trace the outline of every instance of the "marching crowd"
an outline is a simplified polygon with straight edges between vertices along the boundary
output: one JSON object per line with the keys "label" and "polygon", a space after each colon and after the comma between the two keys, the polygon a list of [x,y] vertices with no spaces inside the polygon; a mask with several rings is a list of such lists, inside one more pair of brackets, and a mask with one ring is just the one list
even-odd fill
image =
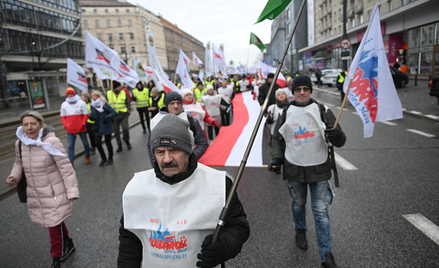
{"label": "marching crowd", "polygon": [[[275,75],[271,72],[265,80],[255,75],[235,75],[223,80],[212,77],[205,79],[193,78],[195,89],[184,88],[166,93],[157,89],[153,79],[146,84],[140,80],[131,93],[117,81],[112,81],[112,89],[104,93],[100,91],[83,92],[79,96],[71,86],[66,91],[66,101],[62,104],[60,114],[63,125],[67,133],[68,147],[67,153],[51,128],[45,125],[43,117],[37,111],[27,111],[21,115],[22,126],[17,129],[16,160],[7,182],[10,186],[17,185],[21,202],[28,202],[29,216],[33,222],[49,228],[51,245],[52,267],[57,267],[76,249],[63,220],[72,215],[72,201],[80,197],[74,167],[74,152],[76,136],[80,136],[85,152],[85,166],[91,163],[90,157],[98,151],[101,159],[99,167],[113,165],[113,149],[111,138],[113,132],[117,143],[116,153],[124,151],[123,141],[128,150],[133,149],[130,140],[129,117],[135,102],[143,134],[148,133],[148,150],[153,169],[136,174],[126,188],[123,198],[124,213],[121,222],[118,267],[175,267],[214,267],[237,255],[250,234],[244,209],[236,193],[223,230],[216,242],[212,240],[212,233],[224,202],[231,189],[232,179],[229,175],[205,166],[197,162],[220,132],[221,126],[228,126],[237,114],[233,114],[233,100],[236,94],[251,90],[254,99],[262,106],[268,97],[266,129],[273,152],[269,170],[280,174],[283,165],[283,173],[293,201],[292,209],[296,228],[296,246],[307,250],[305,214],[306,194],[309,185],[311,194],[312,210],[315,218],[319,249],[323,267],[337,267],[331,252],[332,241],[327,207],[332,202],[331,173],[331,158],[328,154],[328,146],[342,147],[347,139],[339,125],[334,129],[334,117],[331,111],[311,98],[312,84],[309,76],[299,75],[293,79],[288,76],[287,86],[283,89],[273,81]],[[313,142],[302,142],[302,137],[310,137],[311,130],[313,134]],[[306,131],[298,131],[290,126],[307,126]],[[194,211],[185,208],[201,204],[201,209]],[[184,226],[175,225],[181,218],[186,220]],[[167,258],[182,259],[171,265]],[[147,206],[138,207],[139,202],[146,202]],[[105,141],[106,153],[102,145],[102,136]],[[174,81],[175,87],[182,87],[178,81]],[[268,96],[269,88],[274,83],[272,92]],[[147,223],[141,221],[145,218],[152,219]],[[185,250],[174,251],[177,247]],[[174,213],[168,215],[168,209]]]}

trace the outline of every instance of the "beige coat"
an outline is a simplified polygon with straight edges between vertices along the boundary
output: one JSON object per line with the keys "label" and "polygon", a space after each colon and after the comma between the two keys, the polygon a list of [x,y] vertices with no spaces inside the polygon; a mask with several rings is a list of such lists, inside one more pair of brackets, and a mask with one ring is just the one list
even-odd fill
{"label": "beige coat", "polygon": [[18,146],[19,140],[15,143],[16,159],[10,177],[13,177],[17,183],[21,178],[23,166],[26,177],[27,183],[27,199],[28,211],[30,218],[33,222],[46,227],[52,227],[58,225],[72,214],[73,209],[72,202],[68,199],[75,198],[79,198],[78,184],[76,178],[76,173],[67,156],[66,151],[63,145],[53,132],[51,132],[41,138],[43,142],[48,142],[66,156],[54,156],[45,151],[41,146],[27,146],[22,143],[22,161],[21,163]]}

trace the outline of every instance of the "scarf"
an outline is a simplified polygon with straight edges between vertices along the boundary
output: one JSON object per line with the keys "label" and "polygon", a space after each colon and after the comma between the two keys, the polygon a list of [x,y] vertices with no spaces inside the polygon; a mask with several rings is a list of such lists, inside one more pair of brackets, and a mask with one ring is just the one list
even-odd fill
{"label": "scarf", "polygon": [[68,97],[67,96],[66,100],[69,104],[76,108],[78,105],[78,101],[81,100],[81,97],[77,95],[74,96],[70,98]]}
{"label": "scarf", "polygon": [[49,143],[47,142],[42,142],[41,139],[43,132],[44,129],[42,127],[40,130],[37,140],[31,139],[26,135],[24,131],[22,126],[21,126],[17,128],[16,135],[25,145],[30,146],[28,145],[40,146],[46,151],[50,154],[53,155],[65,156],[64,154],[59,151]]}
{"label": "scarf", "polygon": [[92,100],[91,105],[92,106],[99,112],[102,113],[104,111],[103,106],[102,100],[98,98],[96,101]]}
{"label": "scarf", "polygon": [[279,109],[283,109],[288,103],[288,99],[283,103],[278,100],[276,100],[276,104]]}

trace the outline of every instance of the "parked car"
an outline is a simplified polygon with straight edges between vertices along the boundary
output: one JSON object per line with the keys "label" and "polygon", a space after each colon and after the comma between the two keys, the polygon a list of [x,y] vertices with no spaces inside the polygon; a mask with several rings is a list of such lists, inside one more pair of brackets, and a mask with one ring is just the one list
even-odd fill
{"label": "parked car", "polygon": [[397,68],[389,66],[390,70],[395,86],[403,88],[404,87],[408,84],[409,80],[408,76],[404,73],[397,69]]}
{"label": "parked car", "polygon": [[[313,73],[310,78],[311,78],[311,81],[316,84],[317,84],[317,79],[315,75],[315,73]],[[332,69],[323,69],[325,70],[321,70],[322,74],[322,78],[323,76],[323,75],[327,73],[331,73],[332,71]]]}
{"label": "parked car", "polygon": [[327,72],[322,76],[321,81],[322,79],[322,84],[325,84],[331,87],[336,86],[336,83],[338,79],[338,74],[343,70],[341,69],[327,69]]}
{"label": "parked car", "polygon": [[432,77],[429,82],[429,86],[430,90],[429,95],[432,96],[436,97],[438,100],[438,105],[439,103],[439,77]]}

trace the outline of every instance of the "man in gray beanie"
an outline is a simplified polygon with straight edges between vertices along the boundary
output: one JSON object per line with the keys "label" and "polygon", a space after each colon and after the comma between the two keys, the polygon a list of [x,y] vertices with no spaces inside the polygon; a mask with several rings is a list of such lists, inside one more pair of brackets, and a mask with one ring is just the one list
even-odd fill
{"label": "man in gray beanie", "polygon": [[[160,108],[159,112],[151,121],[151,131],[167,114],[173,114],[186,121],[189,123],[189,128],[192,135],[192,139],[193,145],[197,145],[196,146],[193,151],[197,159],[201,158],[209,146],[205,135],[203,130],[198,122],[198,120],[194,120],[194,118],[184,113],[183,106],[183,102],[182,97],[179,92],[172,91],[167,93],[164,100],[165,106]],[[155,160],[155,156],[150,144],[151,136],[148,142],[148,148],[151,164],[154,165]]]}
{"label": "man in gray beanie", "polygon": [[308,248],[306,237],[306,224],[305,209],[308,187],[311,194],[311,206],[315,220],[315,227],[322,266],[326,268],[337,268],[331,249],[332,245],[332,239],[329,216],[327,207],[331,204],[333,196],[330,182],[333,154],[329,153],[328,149],[332,150],[332,146],[341,147],[346,143],[346,137],[340,126],[333,128],[335,121],[335,115],[325,106],[317,103],[314,99],[309,98],[312,92],[312,83],[309,77],[305,75],[300,75],[295,77],[292,83],[292,91],[295,97],[284,109],[282,114],[276,122],[272,140],[272,160],[269,166],[269,171],[280,172],[280,167],[284,164],[283,175],[286,180],[293,201],[292,208],[296,234],[295,238],[297,247],[304,250]]}
{"label": "man in gray beanie", "polygon": [[167,114],[151,131],[151,147],[157,160],[153,169],[137,173],[128,184],[123,194],[123,215],[119,232],[119,247],[118,268],[131,267],[214,267],[234,257],[240,253],[242,246],[249,237],[249,225],[242,205],[237,195],[234,195],[229,214],[222,231],[217,242],[212,242],[212,234],[216,227],[220,213],[232,186],[232,179],[226,172],[213,169],[198,163],[192,150],[191,137],[188,120],[183,120],[174,115]]}

